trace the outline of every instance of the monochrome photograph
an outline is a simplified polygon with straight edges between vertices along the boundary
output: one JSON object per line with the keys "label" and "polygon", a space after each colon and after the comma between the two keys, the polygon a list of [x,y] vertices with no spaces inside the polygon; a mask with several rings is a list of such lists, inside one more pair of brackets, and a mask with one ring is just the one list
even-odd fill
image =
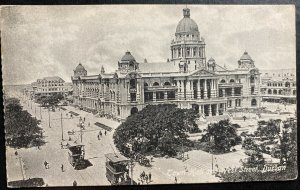
{"label": "monochrome photograph", "polygon": [[0,28],[3,89],[4,121],[7,186],[12,187],[104,186],[211,183],[260,181],[280,181],[293,180],[298,177],[297,162],[296,36],[295,5],[193,5],[189,4],[157,5],[134,5],[22,6],[0,6],[1,20]]}

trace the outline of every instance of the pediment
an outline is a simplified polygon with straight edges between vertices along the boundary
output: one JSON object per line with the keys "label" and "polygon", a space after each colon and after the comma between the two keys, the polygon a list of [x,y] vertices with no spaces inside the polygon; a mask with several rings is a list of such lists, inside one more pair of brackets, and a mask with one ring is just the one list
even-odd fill
{"label": "pediment", "polygon": [[198,70],[190,74],[192,75],[189,76],[198,76],[196,77],[205,76],[215,76],[215,73],[212,72],[204,69],[200,69],[202,70]]}

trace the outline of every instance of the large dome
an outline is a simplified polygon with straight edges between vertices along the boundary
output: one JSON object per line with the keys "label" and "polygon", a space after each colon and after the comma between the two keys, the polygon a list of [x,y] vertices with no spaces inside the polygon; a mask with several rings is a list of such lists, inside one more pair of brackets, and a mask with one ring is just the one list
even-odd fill
{"label": "large dome", "polygon": [[252,60],[251,56],[248,54],[249,53],[245,51],[243,55],[241,56],[240,60]]}
{"label": "large dome", "polygon": [[190,10],[188,8],[184,8],[186,9],[183,9],[183,12],[184,18],[181,19],[178,24],[176,29],[176,33],[197,33],[199,32],[198,27],[196,23],[193,19],[190,18]]}
{"label": "large dome", "polygon": [[135,61],[135,59],[128,50],[123,57],[122,56],[121,61]]}
{"label": "large dome", "polygon": [[76,67],[75,71],[78,72],[86,71],[84,67],[83,67],[81,63],[78,63],[80,64]]}

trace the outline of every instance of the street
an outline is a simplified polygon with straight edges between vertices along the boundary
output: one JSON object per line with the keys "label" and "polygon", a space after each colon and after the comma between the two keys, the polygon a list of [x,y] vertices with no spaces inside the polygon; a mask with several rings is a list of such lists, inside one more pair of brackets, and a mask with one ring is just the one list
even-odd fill
{"label": "street", "polygon": [[[106,171],[105,166],[105,154],[114,152],[118,152],[113,142],[113,134],[119,123],[115,121],[104,118],[99,118],[90,113],[75,108],[71,106],[64,106],[65,109],[56,109],[55,112],[42,108],[40,109],[39,105],[27,100],[21,100],[24,109],[41,121],[40,125],[43,129],[46,143],[38,149],[37,147],[17,149],[19,156],[15,156],[15,150],[11,148],[7,147],[7,163],[8,177],[9,181],[21,179],[23,175],[27,178],[39,177],[44,179],[45,183],[49,186],[72,186],[74,179],[79,186],[96,185],[110,185],[105,175]],[[212,173],[228,167],[238,167],[241,165],[240,160],[247,157],[242,149],[240,145],[235,147],[237,151],[219,155],[215,155],[199,150],[190,151],[185,153],[189,155],[189,159],[183,161],[173,158],[154,158],[151,167],[145,167],[135,163],[133,178],[138,183],[138,179],[143,171],[148,175],[151,171],[152,177],[150,184],[165,184],[174,183],[174,178],[177,177],[177,183],[216,182],[220,180],[212,174]],[[71,144],[75,142],[80,144],[85,144],[85,158],[91,165],[82,170],[75,170],[68,161],[67,149],[61,147],[61,142]],[[244,121],[233,121],[239,124],[244,128],[250,128],[247,126],[258,122],[252,119]],[[93,124],[96,122],[102,123],[112,128],[113,130],[104,135],[104,130]],[[78,125],[80,117],[85,119],[85,129],[82,133],[82,143],[81,143],[80,132]],[[77,116],[70,117],[70,111],[80,114]],[[101,129],[103,136],[98,140],[97,136]],[[45,169],[44,163],[46,160],[49,164],[49,169]],[[75,131],[75,135],[68,135],[68,131]],[[64,168],[63,173],[61,169],[62,164]],[[50,114],[50,128],[49,125],[49,112]],[[63,128],[61,125],[61,115],[62,117],[62,122]],[[62,139],[62,130],[63,132],[63,142]],[[71,136],[71,141],[68,140]],[[24,171],[22,176],[22,169]]]}

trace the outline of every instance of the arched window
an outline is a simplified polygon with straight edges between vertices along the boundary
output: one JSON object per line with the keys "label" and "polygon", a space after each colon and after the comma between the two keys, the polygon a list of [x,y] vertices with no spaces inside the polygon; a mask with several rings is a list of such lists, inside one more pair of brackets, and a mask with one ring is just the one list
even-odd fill
{"label": "arched window", "polygon": [[130,89],[135,89],[136,87],[136,79],[131,79],[130,82]]}
{"label": "arched window", "polygon": [[296,90],[293,90],[293,95],[296,95]]}
{"label": "arched window", "polygon": [[226,82],[223,78],[220,82],[221,83],[225,83]]}
{"label": "arched window", "polygon": [[273,91],[273,94],[277,94],[277,90],[275,88]]}
{"label": "arched window", "polygon": [[234,79],[230,79],[230,83],[234,83],[236,81]]}
{"label": "arched window", "polygon": [[279,90],[278,93],[280,96],[282,94],[282,90]]}
{"label": "arched window", "polygon": [[134,66],[133,62],[130,62],[129,67],[130,70],[134,70]]}
{"label": "arched window", "polygon": [[250,83],[255,83],[255,79],[254,75],[251,75],[250,78]]}
{"label": "arched window", "polygon": [[166,82],[165,81],[164,86],[171,86],[170,82]]}
{"label": "arched window", "polygon": [[251,102],[251,106],[256,106],[257,104],[257,100],[256,99],[252,99]]}
{"label": "arched window", "polygon": [[132,115],[138,112],[138,109],[135,107],[134,106],[131,110],[131,115]]}
{"label": "arched window", "polygon": [[288,82],[286,82],[285,85],[285,87],[290,87],[290,83]]}
{"label": "arched window", "polygon": [[145,88],[147,85],[148,87],[148,83],[144,83]]}
{"label": "arched window", "polygon": [[159,83],[158,82],[154,82],[153,85],[154,86],[159,86]]}
{"label": "arched window", "polygon": [[272,94],[272,90],[270,88],[268,91],[268,94]]}

